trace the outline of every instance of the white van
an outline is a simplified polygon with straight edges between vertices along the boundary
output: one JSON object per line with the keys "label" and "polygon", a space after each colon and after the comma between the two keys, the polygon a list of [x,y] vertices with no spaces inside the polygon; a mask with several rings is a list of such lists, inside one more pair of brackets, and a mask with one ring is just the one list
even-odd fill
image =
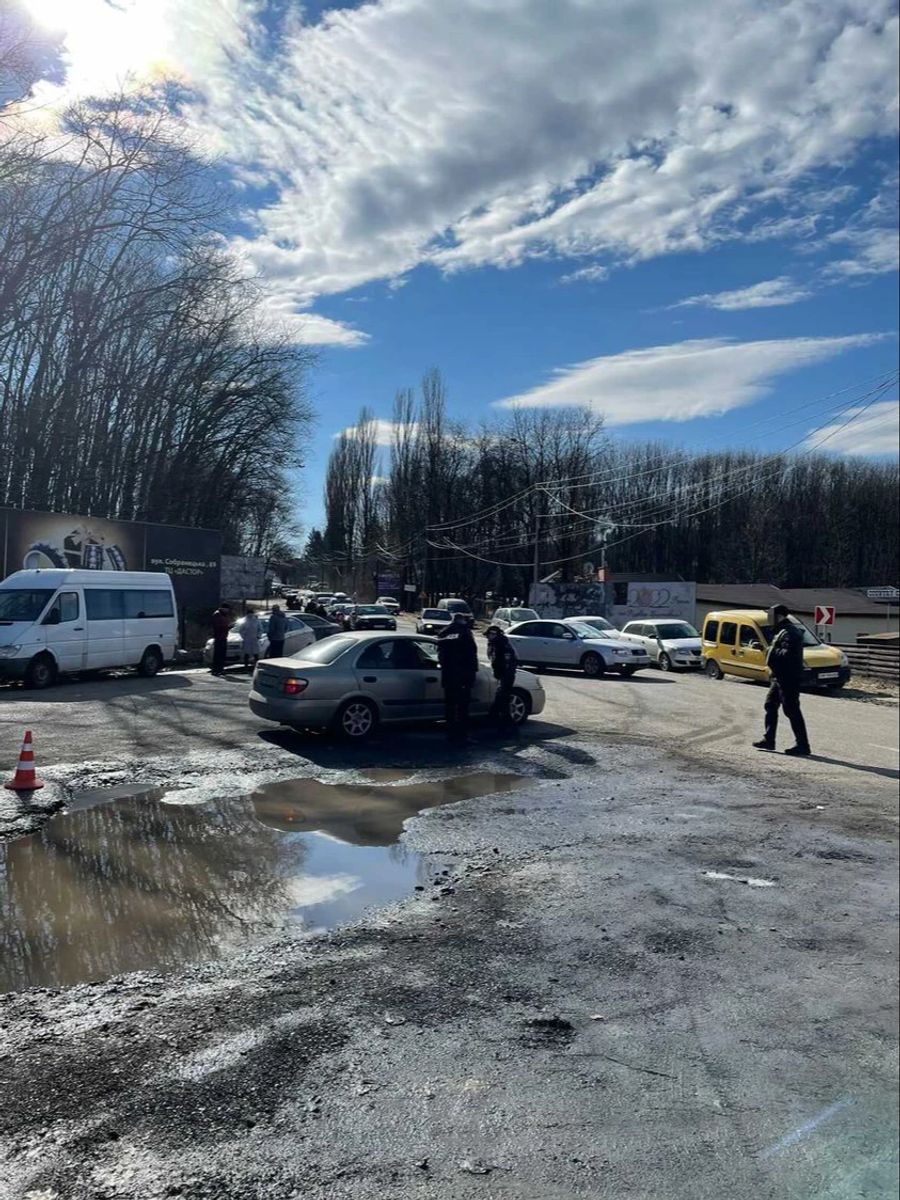
{"label": "white van", "polygon": [[0,583],[0,679],[23,679],[28,687],[43,688],[52,684],[59,674],[117,667],[134,667],[145,676],[154,676],[174,655],[177,639],[177,612],[171,578],[163,573],[98,570],[33,569],[17,571]]}

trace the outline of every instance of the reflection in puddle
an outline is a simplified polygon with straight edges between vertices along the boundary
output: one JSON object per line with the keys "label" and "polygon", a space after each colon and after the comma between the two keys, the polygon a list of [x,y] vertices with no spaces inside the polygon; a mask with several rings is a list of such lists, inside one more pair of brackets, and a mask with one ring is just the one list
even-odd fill
{"label": "reflection in puddle", "polygon": [[397,844],[405,820],[422,809],[519,787],[519,776],[476,774],[406,787],[396,785],[330,786],[311,779],[272,783],[247,797],[221,798],[196,807],[164,803],[158,790],[129,787],[105,804],[113,789],[80,795],[71,810],[52,819],[39,833],[0,846],[0,992],[38,986],[63,986],[140,969],[165,970],[193,961],[218,957],[274,930],[309,930],[351,921],[366,907],[399,899],[430,874],[420,857]]}

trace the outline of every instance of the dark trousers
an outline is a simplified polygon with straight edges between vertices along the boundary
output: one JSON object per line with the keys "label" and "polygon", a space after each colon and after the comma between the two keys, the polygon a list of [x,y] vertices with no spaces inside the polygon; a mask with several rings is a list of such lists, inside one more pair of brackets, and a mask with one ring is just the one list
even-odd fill
{"label": "dark trousers", "polygon": [[469,723],[469,712],[471,700],[471,686],[462,682],[444,685],[444,697],[446,730],[448,738],[453,741],[464,741],[467,735]]}
{"label": "dark trousers", "polygon": [[227,637],[223,638],[215,638],[213,644],[213,652],[212,671],[215,675],[224,673],[227,654]]}
{"label": "dark trousers", "polygon": [[807,728],[801,711],[799,687],[773,680],[767,695],[765,706],[765,740],[775,746],[780,707],[790,723],[797,745],[804,749],[809,747]]}
{"label": "dark trousers", "polygon": [[510,710],[510,702],[512,695],[514,676],[500,677],[497,683],[497,687],[490,711],[490,717],[503,727],[511,725]]}
{"label": "dark trousers", "polygon": [[271,640],[269,643],[268,649],[266,657],[271,658],[278,658],[284,656],[284,639],[280,640]]}

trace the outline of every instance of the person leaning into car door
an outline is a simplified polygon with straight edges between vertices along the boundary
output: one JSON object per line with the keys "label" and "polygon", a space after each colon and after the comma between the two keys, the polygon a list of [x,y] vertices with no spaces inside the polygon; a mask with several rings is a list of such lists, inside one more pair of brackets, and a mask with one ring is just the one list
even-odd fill
{"label": "person leaning into car door", "polygon": [[510,705],[517,667],[517,656],[510,640],[499,626],[491,625],[486,632],[488,647],[488,655],[497,687],[490,712],[490,716],[503,731],[511,728]]}
{"label": "person leaning into car door", "polygon": [[451,623],[438,636],[438,653],[444,694],[446,730],[448,740],[455,744],[464,744],[467,736],[472,689],[477,675],[478,665],[477,650],[469,621],[464,613],[456,613]]}
{"label": "person leaning into car door", "polygon": [[770,622],[774,631],[766,661],[771,673],[772,681],[765,703],[765,733],[763,739],[754,743],[755,748],[763,750],[775,750],[779,708],[782,708],[791,725],[796,744],[784,752],[791,756],[808,756],[811,752],[807,731],[800,705],[800,689],[804,672],[803,645],[803,632],[801,627],[790,620],[790,614],[786,605],[777,605],[770,612]]}

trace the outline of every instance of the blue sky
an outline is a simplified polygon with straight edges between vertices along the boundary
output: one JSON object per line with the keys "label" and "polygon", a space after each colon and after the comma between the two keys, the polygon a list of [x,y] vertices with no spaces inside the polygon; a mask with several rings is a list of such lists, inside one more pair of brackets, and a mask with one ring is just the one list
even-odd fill
{"label": "blue sky", "polygon": [[[16,0],[60,39],[62,72],[37,87],[36,99],[50,106],[70,94],[164,76],[177,78],[191,99],[178,116],[240,198],[241,221],[223,229],[236,256],[264,287],[270,326],[319,348],[309,390],[320,417],[302,486],[307,524],[320,520],[320,481],[334,436],[367,404],[387,425],[394,393],[436,365],[444,373],[453,414],[470,421],[499,419],[505,406],[587,406],[604,415],[614,437],[659,439],[686,447],[737,445],[775,449],[820,436],[840,401],[811,402],[893,369],[897,355],[897,11],[893,0],[678,0],[378,0],[362,6],[256,0]],[[888,391],[823,444],[833,454],[897,453],[897,393]]]}

